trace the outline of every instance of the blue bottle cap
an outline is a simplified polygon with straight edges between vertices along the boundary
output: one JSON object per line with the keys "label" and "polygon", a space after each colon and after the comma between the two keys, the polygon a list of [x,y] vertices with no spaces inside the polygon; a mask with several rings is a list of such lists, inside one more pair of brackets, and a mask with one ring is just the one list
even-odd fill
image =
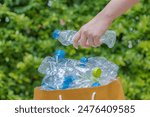
{"label": "blue bottle cap", "polygon": [[66,76],[64,79],[64,83],[69,84],[73,82],[74,78],[73,76]]}
{"label": "blue bottle cap", "polygon": [[56,30],[52,33],[54,34],[52,35],[54,39],[58,39],[60,31],[61,30]]}
{"label": "blue bottle cap", "polygon": [[83,56],[80,60],[81,63],[87,63],[88,62],[88,58],[84,57]]}
{"label": "blue bottle cap", "polygon": [[94,82],[92,85],[92,87],[94,87],[101,86],[99,82]]}
{"label": "blue bottle cap", "polygon": [[55,56],[59,57],[57,58],[60,59],[65,58],[65,53],[66,55],[65,51],[61,50],[56,50],[55,52]]}
{"label": "blue bottle cap", "polygon": [[67,76],[63,78],[65,79],[64,80],[63,84],[62,89],[66,89],[69,88],[70,84],[72,84],[72,83],[75,78],[74,76]]}

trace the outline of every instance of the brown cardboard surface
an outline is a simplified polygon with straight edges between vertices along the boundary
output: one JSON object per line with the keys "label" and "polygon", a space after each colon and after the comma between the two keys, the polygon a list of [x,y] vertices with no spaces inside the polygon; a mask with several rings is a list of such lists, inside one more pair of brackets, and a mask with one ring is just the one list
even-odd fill
{"label": "brown cardboard surface", "polygon": [[62,90],[58,90],[50,91],[40,90],[40,87],[36,87],[34,90],[34,100],[59,100],[59,96],[61,96],[62,100],[91,100],[93,95],[94,95],[94,100],[123,100],[125,99],[124,94],[121,83],[120,84],[120,80],[116,79],[118,80],[116,80],[109,84],[104,86],[95,87],[91,88],[86,88],[74,89]]}

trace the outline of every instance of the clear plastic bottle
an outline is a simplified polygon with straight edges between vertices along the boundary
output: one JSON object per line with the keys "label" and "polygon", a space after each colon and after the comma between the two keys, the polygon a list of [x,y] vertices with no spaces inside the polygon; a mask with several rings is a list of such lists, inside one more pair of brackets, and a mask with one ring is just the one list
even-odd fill
{"label": "clear plastic bottle", "polygon": [[[75,35],[77,31],[71,30],[66,30],[62,31],[58,30],[55,30],[53,33],[53,37],[54,39],[58,39],[63,45],[67,46],[73,44],[74,35]],[[116,33],[114,31],[110,30],[106,31],[105,33],[101,38],[101,42],[106,44],[109,48],[112,48],[114,46],[116,39]]]}
{"label": "clear plastic bottle", "polygon": [[76,60],[70,59],[66,59],[65,56],[65,52],[62,50],[56,50],[53,57],[49,57],[49,56],[44,59],[41,64],[38,70],[41,73],[45,74],[45,76],[42,81],[41,88],[45,90],[51,90],[64,89],[69,88],[69,81],[71,85],[71,78],[74,78],[75,74],[74,73],[74,66],[76,66],[79,62]]}
{"label": "clear plastic bottle", "polygon": [[95,67],[99,67],[102,71],[101,78],[100,76],[99,82],[102,84],[100,85],[105,85],[110,83],[111,82],[116,79],[119,67],[115,64],[107,60],[106,58],[102,57],[90,57],[89,60],[89,64],[91,64],[95,66]]}
{"label": "clear plastic bottle", "polygon": [[87,73],[90,69],[89,70],[89,66],[87,66],[88,60],[88,58],[84,57],[82,57],[78,63],[74,66],[74,73],[77,77],[76,78],[70,87],[71,88],[79,88],[90,87],[91,85],[91,80],[87,74]]}
{"label": "clear plastic bottle", "polygon": [[88,58],[84,57],[83,56],[80,60],[80,61],[75,67],[76,72],[78,76],[84,78],[88,78],[89,77],[87,73],[88,72],[90,71],[90,66],[88,64]]}
{"label": "clear plastic bottle", "polygon": [[92,68],[85,72],[83,73],[81,70],[82,75],[79,75],[79,77],[75,79],[70,88],[81,88],[94,87],[101,86],[101,85],[98,79],[100,78],[101,72],[100,68],[96,67],[97,68]]}
{"label": "clear plastic bottle", "polygon": [[56,90],[56,87],[54,85],[54,77],[53,77],[46,75],[43,79],[41,85],[41,89],[44,90]]}
{"label": "clear plastic bottle", "polygon": [[65,59],[65,52],[62,50],[56,50],[53,57],[51,57],[49,56],[44,59],[38,69],[39,72],[43,74],[55,75],[53,74],[55,74],[57,70],[57,66],[59,66],[66,63],[67,61],[67,59]]}
{"label": "clear plastic bottle", "polygon": [[41,88],[44,90],[57,90],[61,89],[64,79],[64,74],[65,74],[64,70],[61,69],[61,71],[59,68],[58,73],[59,74],[51,75],[46,75],[43,79],[41,84]]}
{"label": "clear plastic bottle", "polygon": [[101,74],[101,72],[100,68],[95,67],[94,69],[93,66],[89,64],[88,63],[88,58],[84,57],[83,56],[80,60],[80,63],[75,66],[75,68],[74,72],[77,77],[74,81],[71,86],[71,88],[84,88],[98,85],[96,84],[92,84],[95,82],[97,82],[98,84],[97,78],[99,78]]}

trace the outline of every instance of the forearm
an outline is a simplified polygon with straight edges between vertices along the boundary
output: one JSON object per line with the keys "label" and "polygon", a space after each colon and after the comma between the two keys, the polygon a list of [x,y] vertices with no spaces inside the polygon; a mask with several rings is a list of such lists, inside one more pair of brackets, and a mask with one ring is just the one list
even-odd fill
{"label": "forearm", "polygon": [[90,46],[95,47],[96,47],[100,46],[101,42],[100,41],[101,36],[103,35],[111,24],[114,19],[121,15],[125,12],[135,4],[139,1],[137,0],[111,0],[101,12],[96,15],[93,19],[83,26],[80,29],[74,38],[74,47],[77,48],[78,48],[79,41],[81,46],[86,48]]}
{"label": "forearm", "polygon": [[104,17],[102,18],[107,19],[111,21],[112,21],[116,18],[121,15],[129,9],[134,5],[137,3],[138,3],[139,0],[111,0],[99,14],[96,14],[98,15],[94,18],[97,19]]}

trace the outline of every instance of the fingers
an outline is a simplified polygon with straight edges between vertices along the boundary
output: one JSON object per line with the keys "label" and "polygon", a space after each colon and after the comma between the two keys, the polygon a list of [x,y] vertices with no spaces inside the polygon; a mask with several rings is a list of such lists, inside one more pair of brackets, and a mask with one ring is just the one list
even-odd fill
{"label": "fingers", "polygon": [[89,46],[96,47],[97,47],[101,45],[100,39],[100,35],[99,35],[95,33],[91,33],[92,31],[91,32],[81,29],[76,33],[76,34],[74,38],[73,46],[77,49],[78,49],[78,46],[80,43],[81,47],[86,48],[91,47]]}
{"label": "fingers", "polygon": [[100,37],[96,35],[95,35],[93,39],[94,41],[94,47],[97,47],[101,45],[100,41]]}
{"label": "fingers", "polygon": [[77,50],[78,48],[78,46],[81,34],[80,35],[80,31],[76,33],[74,39],[73,45]]}
{"label": "fingers", "polygon": [[84,48],[88,48],[89,47],[87,43],[87,37],[85,36],[87,36],[86,32],[82,32],[81,34],[80,41],[80,45]]}
{"label": "fingers", "polygon": [[97,47],[101,45],[100,38],[100,36],[95,34],[89,34],[88,37],[88,41],[89,45],[93,47]]}
{"label": "fingers", "polygon": [[85,32],[81,33],[83,32],[79,31],[75,34],[73,45],[77,50],[78,48],[79,43],[81,46],[85,48],[89,47],[88,43],[87,45],[87,40]]}
{"label": "fingers", "polygon": [[93,46],[94,48],[94,42],[93,38],[91,34],[88,35],[88,41],[87,39],[89,46]]}

